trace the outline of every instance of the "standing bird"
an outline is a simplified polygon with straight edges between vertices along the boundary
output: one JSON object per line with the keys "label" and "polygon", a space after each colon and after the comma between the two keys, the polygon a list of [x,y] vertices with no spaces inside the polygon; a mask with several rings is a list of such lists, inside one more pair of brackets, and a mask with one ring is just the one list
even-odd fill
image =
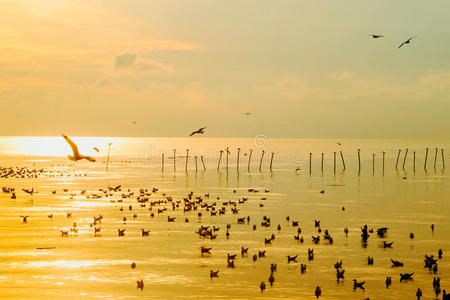
{"label": "standing bird", "polygon": [[199,129],[195,131],[193,131],[192,134],[191,132],[189,136],[192,136],[196,134],[204,134],[204,130],[208,127],[203,127]]}
{"label": "standing bird", "polygon": [[318,285],[315,290],[315,295],[317,299],[321,296],[321,289]]}
{"label": "standing bird", "polygon": [[68,158],[73,161],[77,161],[79,160],[86,159],[91,162],[95,162],[96,161],[93,157],[89,156],[81,155],[79,152],[77,145],[69,138],[66,135],[62,134],[63,137],[70,146],[73,152],[73,157],[72,155],[68,155]]}
{"label": "standing bird", "polygon": [[406,44],[410,44],[410,41],[418,36],[414,36],[405,41],[401,44],[400,45],[398,48],[398,49],[402,47],[402,46]]}

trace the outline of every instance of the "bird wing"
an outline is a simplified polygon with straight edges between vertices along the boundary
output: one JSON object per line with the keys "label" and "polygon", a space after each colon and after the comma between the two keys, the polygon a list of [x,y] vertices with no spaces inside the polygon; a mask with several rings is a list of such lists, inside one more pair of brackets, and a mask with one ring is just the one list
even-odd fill
{"label": "bird wing", "polygon": [[406,42],[404,42],[401,44],[400,45],[398,48],[398,49],[402,47]]}
{"label": "bird wing", "polygon": [[73,152],[74,156],[78,156],[80,155],[79,152],[77,145],[68,137],[64,134],[62,134],[63,137],[70,146]]}
{"label": "bird wing", "polygon": [[190,134],[188,135],[191,136],[199,132],[195,131],[194,131]]}

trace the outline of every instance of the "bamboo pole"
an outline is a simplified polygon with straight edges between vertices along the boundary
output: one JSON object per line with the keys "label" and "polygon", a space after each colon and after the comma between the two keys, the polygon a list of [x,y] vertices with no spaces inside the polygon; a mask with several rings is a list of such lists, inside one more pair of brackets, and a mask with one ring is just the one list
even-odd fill
{"label": "bamboo pole", "polygon": [[383,150],[382,155],[382,173],[384,176],[385,168],[385,153]]}
{"label": "bamboo pole", "polygon": [[336,152],[334,152],[333,155],[333,171],[335,175],[336,173]]}
{"label": "bamboo pole", "polygon": [[438,148],[435,148],[435,152],[434,163],[434,171],[436,171],[437,157],[438,152]]}
{"label": "bamboo pole", "polygon": [[174,149],[173,154],[173,163],[174,173],[176,170],[176,149]]}
{"label": "bamboo pole", "polygon": [[360,149],[358,149],[358,175],[360,175],[361,171],[361,166],[360,153]]}
{"label": "bamboo pole", "polygon": [[188,148],[186,151],[185,165],[185,169],[186,173],[188,171],[187,167],[188,167],[189,150]]}
{"label": "bamboo pole", "polygon": [[251,159],[252,155],[252,149],[250,149],[248,160],[248,172],[250,172]]}
{"label": "bamboo pole", "polygon": [[272,166],[273,162],[274,152],[271,153],[270,166],[270,172],[272,172]]}
{"label": "bamboo pole", "polygon": [[427,163],[428,153],[429,149],[427,147],[426,150],[424,162],[424,169],[426,173],[427,171]]}
{"label": "bamboo pole", "polygon": [[415,173],[416,169],[416,165],[415,167],[416,163],[416,153],[417,152],[413,151],[413,172]]}
{"label": "bamboo pole", "polygon": [[309,156],[309,173],[311,176],[312,168],[312,154],[310,151]]}
{"label": "bamboo pole", "polygon": [[445,170],[445,163],[444,154],[444,150],[442,147],[441,151],[442,161],[442,167],[443,169],[441,170]]}
{"label": "bamboo pole", "polygon": [[373,174],[374,176],[375,168],[375,153],[373,153],[372,156],[372,168]]}
{"label": "bamboo pole", "polygon": [[162,155],[162,165],[161,163],[162,172],[164,172],[164,152]]}
{"label": "bamboo pole", "polygon": [[194,156],[195,162],[195,172],[197,173],[198,168],[197,165],[197,156]]}
{"label": "bamboo pole", "polygon": [[108,171],[109,167],[110,151],[110,150],[112,143],[108,143],[108,152],[106,166],[106,171]]}
{"label": "bamboo pole", "polygon": [[204,171],[206,171],[205,162],[204,164],[203,156],[201,156],[201,160],[203,167]]}
{"label": "bamboo pole", "polygon": [[259,166],[259,172],[261,172],[263,159],[265,151],[263,150],[262,149],[262,153]]}
{"label": "bamboo pole", "polygon": [[323,167],[324,157],[324,153],[321,153],[321,172],[323,176]]}
{"label": "bamboo pole", "polygon": [[219,171],[220,167],[221,160],[223,152],[224,151],[220,150],[220,154],[217,167],[217,171]]}
{"label": "bamboo pole", "polygon": [[239,172],[239,166],[240,154],[240,150],[242,149],[238,148],[237,149],[237,162],[236,169],[237,167],[237,172]]}
{"label": "bamboo pole", "polygon": [[398,170],[398,166],[399,158],[401,153],[401,149],[399,149],[396,161],[395,170]]}
{"label": "bamboo pole", "polygon": [[226,151],[226,170],[228,173],[228,166],[229,158],[228,160],[229,156],[229,150],[227,146]]}
{"label": "bamboo pole", "polygon": [[340,154],[343,166],[343,171],[347,170],[346,169],[345,161],[344,160],[343,153],[344,152],[340,151]]}
{"label": "bamboo pole", "polygon": [[405,169],[405,165],[407,157],[408,152],[408,148],[406,148],[405,153],[405,154],[402,166],[402,170],[404,171]]}

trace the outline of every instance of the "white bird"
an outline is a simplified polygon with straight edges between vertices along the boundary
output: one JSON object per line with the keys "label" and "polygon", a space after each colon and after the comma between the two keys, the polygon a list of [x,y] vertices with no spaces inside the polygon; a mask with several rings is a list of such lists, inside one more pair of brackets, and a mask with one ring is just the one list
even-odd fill
{"label": "white bird", "polygon": [[70,146],[73,152],[73,157],[72,155],[68,155],[68,158],[73,161],[77,161],[80,160],[85,159],[91,162],[95,162],[96,161],[93,157],[89,156],[81,155],[79,152],[77,145],[64,134],[62,134],[63,137]]}

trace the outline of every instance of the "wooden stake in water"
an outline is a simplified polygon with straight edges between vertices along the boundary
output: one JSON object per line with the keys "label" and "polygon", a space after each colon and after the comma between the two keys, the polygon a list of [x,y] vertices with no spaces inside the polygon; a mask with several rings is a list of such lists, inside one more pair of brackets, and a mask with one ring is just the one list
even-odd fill
{"label": "wooden stake in water", "polygon": [[174,149],[173,154],[173,163],[174,173],[176,170],[176,149]]}
{"label": "wooden stake in water", "polygon": [[248,172],[250,172],[250,167],[252,154],[252,150],[251,148],[249,152],[248,163]]}
{"label": "wooden stake in water", "polygon": [[434,163],[434,171],[436,171],[437,157],[438,152],[438,148],[435,148],[435,152]]}
{"label": "wooden stake in water", "polygon": [[344,160],[343,153],[344,152],[340,151],[340,154],[343,166],[343,171],[347,170],[346,169],[345,161]]}
{"label": "wooden stake in water", "polygon": [[106,171],[108,171],[109,165],[110,154],[110,150],[112,143],[108,143],[108,152],[106,166]]}
{"label": "wooden stake in water", "polygon": [[324,153],[321,153],[321,172],[323,175],[323,165],[324,157]]}
{"label": "wooden stake in water", "polygon": [[201,160],[203,167],[204,171],[206,171],[205,162],[204,164],[203,156],[201,156]]}
{"label": "wooden stake in water", "polygon": [[194,156],[195,162],[195,172],[197,173],[198,168],[197,165],[197,156]]}
{"label": "wooden stake in water", "polygon": [[398,170],[398,166],[399,158],[401,153],[401,149],[399,149],[396,161],[395,170]]}
{"label": "wooden stake in water", "polygon": [[444,150],[442,147],[441,151],[442,161],[442,170],[445,170],[445,165],[444,154]]}
{"label": "wooden stake in water", "polygon": [[416,153],[417,152],[413,151],[413,172],[417,171],[416,170],[415,163],[416,165]]}
{"label": "wooden stake in water", "polygon": [[405,165],[407,157],[408,152],[408,148],[406,148],[405,153],[405,154],[402,166],[402,170],[404,171],[405,169]]}
{"label": "wooden stake in water", "polygon": [[263,159],[265,152],[266,151],[262,150],[262,153],[259,166],[259,170],[261,173]]}
{"label": "wooden stake in water", "polygon": [[223,152],[221,149],[219,158],[218,162],[217,171],[219,171],[220,167],[221,160]]}
{"label": "wooden stake in water", "polygon": [[270,166],[270,172],[272,172],[272,166],[273,162],[274,152],[271,153]]}
{"label": "wooden stake in water", "polygon": [[385,153],[383,150],[382,155],[382,173],[384,176],[385,166]]}
{"label": "wooden stake in water", "polygon": [[186,152],[185,167],[185,171],[187,172],[188,163],[189,153],[189,149],[187,149]]}
{"label": "wooden stake in water", "polygon": [[336,152],[334,152],[333,155],[333,171],[335,175],[336,173]]}
{"label": "wooden stake in water", "polygon": [[226,170],[228,173],[228,162],[229,152],[230,154],[228,147],[226,149]]}
{"label": "wooden stake in water", "polygon": [[162,165],[161,163],[162,172],[164,172],[164,152],[162,155]]}
{"label": "wooden stake in water", "polygon": [[424,169],[426,173],[427,171],[427,165],[428,151],[430,149],[426,148],[425,158],[424,163]]}
{"label": "wooden stake in water", "polygon": [[373,153],[372,156],[372,169],[374,175],[375,169],[375,153]]}
{"label": "wooden stake in water", "polygon": [[242,149],[238,148],[237,149],[237,162],[236,169],[237,167],[237,172],[239,172],[239,166],[240,154],[240,150]]}
{"label": "wooden stake in water", "polygon": [[360,149],[358,149],[358,175],[360,175],[361,171],[361,166],[360,153]]}
{"label": "wooden stake in water", "polygon": [[309,153],[309,174],[311,174],[312,170],[312,153]]}

